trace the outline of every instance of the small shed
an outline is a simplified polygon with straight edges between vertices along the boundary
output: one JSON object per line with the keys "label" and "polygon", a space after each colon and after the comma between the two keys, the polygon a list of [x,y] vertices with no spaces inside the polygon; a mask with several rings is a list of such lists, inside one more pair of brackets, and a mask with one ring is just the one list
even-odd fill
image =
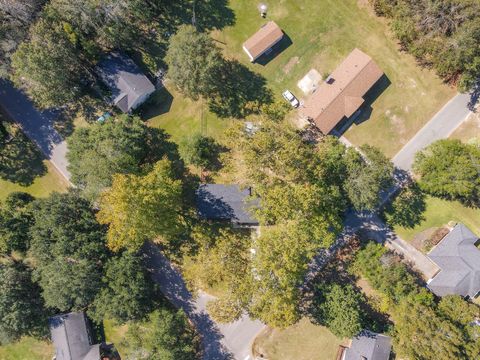
{"label": "small shed", "polygon": [[284,34],[280,27],[273,21],[270,21],[264,25],[252,36],[243,44],[243,48],[249,57],[251,62],[253,62],[268,51],[283,38]]}

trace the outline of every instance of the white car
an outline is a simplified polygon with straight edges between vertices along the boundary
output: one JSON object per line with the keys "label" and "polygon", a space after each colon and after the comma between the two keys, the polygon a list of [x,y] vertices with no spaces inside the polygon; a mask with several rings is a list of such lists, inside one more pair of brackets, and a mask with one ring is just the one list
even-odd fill
{"label": "white car", "polygon": [[294,108],[297,108],[300,104],[297,98],[288,90],[285,90],[282,95]]}

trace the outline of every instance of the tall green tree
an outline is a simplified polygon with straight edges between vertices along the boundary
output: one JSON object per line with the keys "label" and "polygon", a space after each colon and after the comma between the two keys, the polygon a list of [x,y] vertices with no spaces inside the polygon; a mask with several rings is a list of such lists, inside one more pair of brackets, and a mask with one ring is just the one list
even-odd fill
{"label": "tall green tree", "polygon": [[148,321],[144,324],[140,324],[134,323],[129,329],[126,336],[126,341],[130,346],[131,351],[128,355],[133,358],[144,360],[175,360],[179,359],[186,360],[193,360],[197,359],[197,341],[196,336],[185,315],[182,311],[174,312],[164,309],[153,312],[150,316]]}
{"label": "tall green tree", "polygon": [[380,205],[381,197],[381,192],[388,189],[393,184],[393,165],[386,156],[377,149],[369,145],[364,145],[360,147],[361,154],[354,149],[348,149],[346,160],[348,177],[345,183],[345,188],[351,202],[355,209],[360,210],[374,210]]}
{"label": "tall green tree", "polygon": [[13,192],[7,196],[3,203],[0,204],[0,254],[8,254],[12,251],[18,251],[25,252],[29,246],[29,233],[30,227],[33,221],[33,216],[31,208],[31,204],[34,199],[30,194],[19,192]]}
{"label": "tall green tree", "polygon": [[181,181],[176,179],[171,162],[167,159],[163,159],[155,164],[152,171],[143,176],[116,174],[113,178],[112,187],[100,196],[100,210],[97,215],[99,222],[108,226],[107,240],[109,248],[115,251],[126,249],[134,251],[138,251],[145,241],[157,238],[161,238],[166,246],[175,239],[181,229],[182,187]]}
{"label": "tall green tree", "polygon": [[34,276],[42,288],[42,293],[47,306],[57,308],[62,311],[78,310],[83,308],[92,302],[100,288],[103,269],[103,263],[108,257],[105,240],[105,230],[97,221],[95,217],[95,211],[91,208],[90,203],[74,192],[63,194],[53,193],[49,198],[37,200],[34,212],[34,224],[30,229],[31,239],[29,253],[35,264]]}
{"label": "tall green tree", "polygon": [[350,338],[358,334],[363,329],[363,319],[361,307],[362,298],[361,293],[355,291],[355,289],[350,285],[343,286],[338,284],[334,284],[323,290],[325,292],[323,301],[319,307],[320,319],[329,329],[335,335],[340,338]]}
{"label": "tall green tree", "polygon": [[32,335],[39,335],[44,333],[43,329],[47,327],[46,320],[47,314],[45,310],[38,285],[33,282],[31,278],[31,272],[24,264],[11,262],[10,264],[0,264],[0,344],[5,344],[16,340],[23,336]]}
{"label": "tall green tree", "polygon": [[183,159],[187,164],[191,164],[198,167],[209,170],[214,170],[217,166],[219,161],[218,158],[221,147],[212,137],[197,134],[189,138],[188,138],[181,144],[180,151]]}
{"label": "tall green tree", "polygon": [[136,320],[142,320],[152,311],[155,300],[156,292],[156,287],[146,270],[139,256],[131,253],[125,252],[120,256],[112,258],[107,262],[106,267],[105,274],[103,278],[103,288],[97,296],[94,302],[93,307],[89,314],[99,323],[105,318],[112,319],[120,323]]}
{"label": "tall green tree", "polygon": [[436,196],[463,200],[469,202],[478,202],[480,195],[480,149],[474,145],[463,144],[459,140],[453,139],[446,139],[437,141],[416,155],[413,167],[414,172],[420,176],[419,185],[425,191]]}
{"label": "tall green tree", "polygon": [[222,65],[222,58],[219,50],[209,35],[205,33],[198,32],[193,26],[187,25],[179,26],[177,33],[171,37],[167,54],[165,60],[168,66],[168,76],[183,94],[193,99],[197,99],[201,96],[207,96],[214,88],[214,79],[215,71]]}
{"label": "tall green tree", "polygon": [[75,46],[69,39],[61,24],[54,24],[41,19],[31,28],[29,39],[21,44],[12,56],[13,80],[16,85],[25,89],[28,95],[42,108],[62,106],[77,99],[83,91],[85,81],[91,79],[90,71],[82,62]]}
{"label": "tall green tree", "polygon": [[152,164],[159,160],[165,155],[170,154],[173,149],[173,144],[169,142],[166,134],[157,129],[148,127],[139,117],[123,115],[114,120],[101,124],[96,124],[90,127],[77,129],[68,140],[68,149],[67,158],[69,162],[69,170],[72,175],[72,182],[83,190],[87,198],[93,200],[98,196],[100,192],[111,185],[113,174],[139,174],[151,168]]}

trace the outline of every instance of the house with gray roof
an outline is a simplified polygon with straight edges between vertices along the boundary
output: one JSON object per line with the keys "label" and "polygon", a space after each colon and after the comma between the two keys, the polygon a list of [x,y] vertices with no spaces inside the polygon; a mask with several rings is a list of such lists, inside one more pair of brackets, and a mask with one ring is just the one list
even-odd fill
{"label": "house with gray roof", "polygon": [[368,330],[363,330],[358,335],[353,338],[349,347],[344,348],[343,353],[340,359],[343,360],[389,360],[391,349],[391,338],[385,335],[372,332]]}
{"label": "house with gray roof", "polygon": [[54,360],[89,360],[120,359],[113,346],[102,343],[98,344],[94,344],[90,325],[84,312],[73,312],[71,313],[58,315],[50,318],[48,322],[51,334],[51,339],[55,349],[55,353]]}
{"label": "house with gray roof", "polygon": [[119,108],[122,112],[127,113],[133,110],[146,101],[151,94],[155,91],[155,87],[131,58],[123,54],[117,53],[110,53],[99,62],[96,67],[96,71],[99,76],[106,85],[111,93],[110,100],[113,104]]}
{"label": "house with gray roof", "polygon": [[469,229],[464,224],[458,224],[426,255],[441,269],[433,278],[428,281],[427,287],[439,297],[454,294],[472,298],[478,296],[480,289],[480,250],[476,245],[479,241],[478,237]]}
{"label": "house with gray roof", "polygon": [[217,221],[228,221],[238,226],[258,226],[259,224],[253,212],[259,205],[259,200],[251,197],[251,188],[242,189],[239,185],[231,184],[226,185],[222,184],[201,184],[196,192],[197,211],[200,218]]}

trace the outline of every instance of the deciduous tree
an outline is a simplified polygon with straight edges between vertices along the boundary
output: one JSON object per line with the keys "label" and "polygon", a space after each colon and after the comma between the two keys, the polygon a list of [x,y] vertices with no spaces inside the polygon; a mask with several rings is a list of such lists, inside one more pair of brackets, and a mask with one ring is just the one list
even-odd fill
{"label": "deciduous tree", "polygon": [[175,360],[179,359],[186,360],[193,360],[197,359],[197,343],[196,336],[185,315],[182,311],[174,312],[164,309],[153,312],[150,316],[149,320],[144,324],[133,324],[129,329],[126,336],[126,340],[132,350],[129,356],[133,358],[145,360],[149,359],[156,360]]}
{"label": "deciduous tree", "polygon": [[100,210],[98,214],[98,221],[109,226],[107,237],[109,248],[115,251],[126,249],[136,251],[143,245],[144,241],[160,237],[168,247],[169,242],[174,241],[181,228],[180,211],[182,207],[182,186],[181,181],[176,179],[171,163],[168,159],[163,159],[155,164],[152,171],[143,176],[118,174],[113,177],[112,187],[103,193],[100,198]]}
{"label": "deciduous tree", "polygon": [[183,94],[193,99],[197,99],[201,96],[206,96],[211,92],[214,87],[214,79],[215,71],[222,65],[222,60],[220,52],[208,34],[199,32],[192,26],[188,25],[184,25],[178,28],[177,33],[170,38],[170,42],[167,54],[165,60],[168,66],[168,76]]}

